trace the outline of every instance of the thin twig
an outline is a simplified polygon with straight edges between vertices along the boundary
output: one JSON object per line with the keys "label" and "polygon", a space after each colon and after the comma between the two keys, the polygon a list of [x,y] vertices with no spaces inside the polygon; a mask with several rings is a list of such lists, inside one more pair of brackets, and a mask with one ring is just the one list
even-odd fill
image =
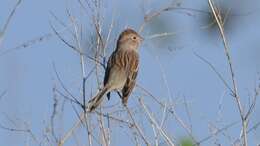
{"label": "thin twig", "polygon": [[204,62],[208,65],[209,65],[209,66],[216,74],[223,83],[229,90],[232,94],[234,94],[233,91],[224,78],[217,70],[212,63],[211,63],[206,59],[195,52],[194,51],[194,55]]}
{"label": "thin twig", "polygon": [[38,37],[36,37],[30,40],[24,42],[14,47],[1,52],[0,55],[1,56],[5,55],[14,51],[29,47],[36,44],[44,41],[49,39],[55,35],[56,34],[57,36],[56,32],[59,34],[63,33],[72,26],[67,26],[67,27],[59,31],[53,32],[44,34]]}
{"label": "thin twig", "polygon": [[256,89],[255,87],[253,98],[252,96],[253,100],[252,103],[249,108],[246,114],[245,115],[245,119],[248,119],[251,114],[255,108],[257,101],[256,101],[258,96],[259,96],[260,89],[260,85],[257,85]]}
{"label": "thin twig", "polygon": [[224,32],[223,22],[220,14],[217,12],[215,7],[212,1],[210,0],[208,0],[209,6],[210,7],[216,21],[218,25],[218,26],[221,36],[223,42],[224,48],[225,53],[229,67],[229,69],[231,76],[233,88],[233,95],[235,98],[240,115],[241,120],[242,122],[243,140],[243,145],[245,146],[249,145],[247,143],[247,120],[249,119],[245,119],[243,108],[240,100],[240,96],[238,95],[238,91],[236,82],[235,75],[231,59],[231,54],[230,56],[229,48]]}
{"label": "thin twig", "polygon": [[75,51],[80,54],[82,53],[79,49],[68,42],[61,36],[59,32],[58,33],[52,24],[50,24],[51,27],[54,32],[63,43],[64,43]]}
{"label": "thin twig", "polygon": [[136,129],[138,133],[141,137],[144,142],[145,142],[146,146],[151,146],[151,145],[147,139],[146,138],[142,131],[135,121],[132,114],[130,110],[127,106],[123,106],[125,107],[127,112],[128,112],[128,114],[131,119],[133,123],[133,125]]}
{"label": "thin twig", "polygon": [[27,133],[31,130],[27,129],[23,129],[11,128],[4,126],[0,124],[0,127],[1,129],[13,132],[23,132]]}
{"label": "thin twig", "polygon": [[[58,146],[63,146],[63,145],[71,136],[75,131],[75,130],[79,128],[80,125],[84,119],[84,112],[82,112],[79,117],[77,121],[70,129],[70,131],[69,129],[60,140]],[[95,113],[104,117],[107,117],[112,120],[116,122],[118,122],[126,125],[130,127],[133,127],[134,125],[134,123],[129,122],[122,119],[120,119],[116,117],[102,113],[98,112]],[[87,114],[88,116],[88,113]]]}
{"label": "thin twig", "polygon": [[152,122],[151,125],[154,133],[155,141],[155,146],[159,146],[159,139],[157,129],[156,129],[154,124]]}
{"label": "thin twig", "polygon": [[[102,132],[102,137],[104,138],[102,138],[104,142],[104,144],[105,146],[109,146],[108,137],[109,132],[108,135],[105,129],[103,118],[103,116],[101,115],[99,117],[99,120],[98,120],[100,124],[99,124],[101,132]],[[101,113],[102,113],[101,109],[100,108]]]}
{"label": "thin twig", "polygon": [[[50,12],[50,13],[57,22],[65,28],[68,28],[66,24],[64,23],[66,22],[64,22],[57,17],[53,12]],[[74,38],[75,36],[75,34],[69,29],[67,29]]]}
{"label": "thin twig", "polygon": [[161,135],[169,145],[174,146],[175,146],[173,142],[166,133],[159,125],[156,121],[154,117],[153,117],[148,109],[140,97],[139,100],[139,101],[144,110],[148,116],[150,121],[154,126],[155,124],[155,126]]}
{"label": "thin twig", "polygon": [[[187,124],[178,116],[173,106],[172,108],[167,107],[167,112],[171,113],[176,120],[185,130],[194,141],[196,141],[193,135],[192,134],[191,130]],[[137,84],[137,88],[138,86],[139,88],[140,89],[149,96],[153,98],[151,99],[153,99],[162,107],[164,107],[164,105],[160,100],[147,90],[141,86],[142,85]]]}
{"label": "thin twig", "polygon": [[66,133],[59,141],[58,146],[63,146],[65,142],[66,142],[69,137],[71,137],[71,136],[74,132],[77,128],[78,130],[78,128],[82,122],[82,119],[83,121],[85,114],[84,116],[84,112],[83,111],[80,115],[80,117],[78,121],[76,122],[72,128],[69,128],[71,129],[67,132]]}
{"label": "thin twig", "polygon": [[186,97],[184,95],[184,104],[186,113],[188,117],[190,128],[191,134],[192,132],[192,126],[193,128],[192,124],[192,120],[191,115],[192,115],[190,110],[189,107]]}
{"label": "thin twig", "polygon": [[2,41],[4,37],[5,33],[12,18],[13,17],[18,6],[21,4],[22,0],[18,0],[15,5],[7,19],[6,24],[5,22],[4,26],[2,30],[0,30],[0,47],[2,42]]}
{"label": "thin twig", "polygon": [[37,139],[33,133],[31,129],[28,128],[24,129],[12,128],[4,126],[0,123],[0,129],[6,130],[12,132],[17,132],[28,133],[36,143],[37,141],[38,143]]}
{"label": "thin twig", "polygon": [[2,33],[4,34],[7,29],[8,26],[12,18],[13,17],[18,6],[21,4],[22,0],[18,0],[15,5],[8,18],[3,28]]}
{"label": "thin twig", "polygon": [[59,75],[56,68],[55,64],[53,62],[53,68],[55,72],[57,78],[62,87],[65,91],[67,94],[68,94],[73,98],[74,102],[75,102],[81,106],[82,108],[83,104],[78,101],[76,97],[72,95],[70,91],[66,88]]}
{"label": "thin twig", "polygon": [[221,132],[226,130],[234,126],[240,122],[238,121],[234,122],[233,122],[220,129],[219,129],[212,134],[202,139],[194,144],[193,146],[198,146],[202,144],[204,142],[212,138],[213,136],[218,134],[221,133]]}
{"label": "thin twig", "polygon": [[56,135],[54,125],[55,127],[55,118],[57,114],[58,100],[59,102],[57,95],[56,89],[56,85],[54,83],[54,86],[52,90],[53,92],[53,108],[50,119],[51,131],[51,133],[55,140],[55,142],[58,142],[58,139]]}

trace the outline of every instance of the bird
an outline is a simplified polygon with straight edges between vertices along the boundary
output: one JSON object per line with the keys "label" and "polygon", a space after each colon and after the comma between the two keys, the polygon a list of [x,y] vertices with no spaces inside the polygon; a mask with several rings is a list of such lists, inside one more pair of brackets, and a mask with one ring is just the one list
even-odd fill
{"label": "bird", "polygon": [[135,85],[139,67],[139,47],[144,39],[134,29],[128,28],[121,32],[117,40],[116,48],[109,57],[105,71],[104,81],[103,82],[103,86],[96,95],[88,102],[87,107],[87,111],[90,112],[94,111],[101,103],[103,99],[106,93],[109,100],[110,98],[110,91],[116,91],[121,92],[121,98],[123,106],[127,106],[127,102],[130,95]]}

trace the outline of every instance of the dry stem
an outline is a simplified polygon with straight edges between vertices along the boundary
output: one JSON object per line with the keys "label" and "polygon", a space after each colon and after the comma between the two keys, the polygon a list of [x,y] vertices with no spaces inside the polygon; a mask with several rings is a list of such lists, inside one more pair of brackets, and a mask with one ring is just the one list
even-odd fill
{"label": "dry stem", "polygon": [[218,25],[218,26],[221,36],[224,45],[224,49],[227,60],[229,67],[229,69],[231,76],[233,88],[232,90],[233,92],[233,96],[234,96],[239,110],[240,116],[242,122],[243,140],[243,145],[245,146],[249,145],[247,143],[247,119],[245,118],[243,108],[241,103],[240,98],[238,94],[237,84],[236,83],[234,71],[231,59],[231,54],[230,56],[229,48],[224,32],[224,24],[221,17],[220,13],[216,11],[216,9],[212,1],[210,0],[208,0],[209,5],[216,21]]}

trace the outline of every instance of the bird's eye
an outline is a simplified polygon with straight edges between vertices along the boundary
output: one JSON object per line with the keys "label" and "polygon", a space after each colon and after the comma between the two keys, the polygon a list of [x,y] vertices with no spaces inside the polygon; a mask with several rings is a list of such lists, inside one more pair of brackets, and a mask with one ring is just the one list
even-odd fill
{"label": "bird's eye", "polygon": [[136,40],[136,38],[137,37],[133,36],[133,40]]}

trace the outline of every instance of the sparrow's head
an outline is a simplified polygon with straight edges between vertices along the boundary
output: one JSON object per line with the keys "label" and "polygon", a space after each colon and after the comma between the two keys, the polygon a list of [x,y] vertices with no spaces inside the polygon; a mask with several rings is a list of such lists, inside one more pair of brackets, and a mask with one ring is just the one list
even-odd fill
{"label": "sparrow's head", "polygon": [[123,49],[133,49],[137,50],[139,46],[143,40],[143,38],[135,31],[132,29],[128,28],[124,30],[120,35],[117,42],[117,48],[120,49],[120,48]]}

